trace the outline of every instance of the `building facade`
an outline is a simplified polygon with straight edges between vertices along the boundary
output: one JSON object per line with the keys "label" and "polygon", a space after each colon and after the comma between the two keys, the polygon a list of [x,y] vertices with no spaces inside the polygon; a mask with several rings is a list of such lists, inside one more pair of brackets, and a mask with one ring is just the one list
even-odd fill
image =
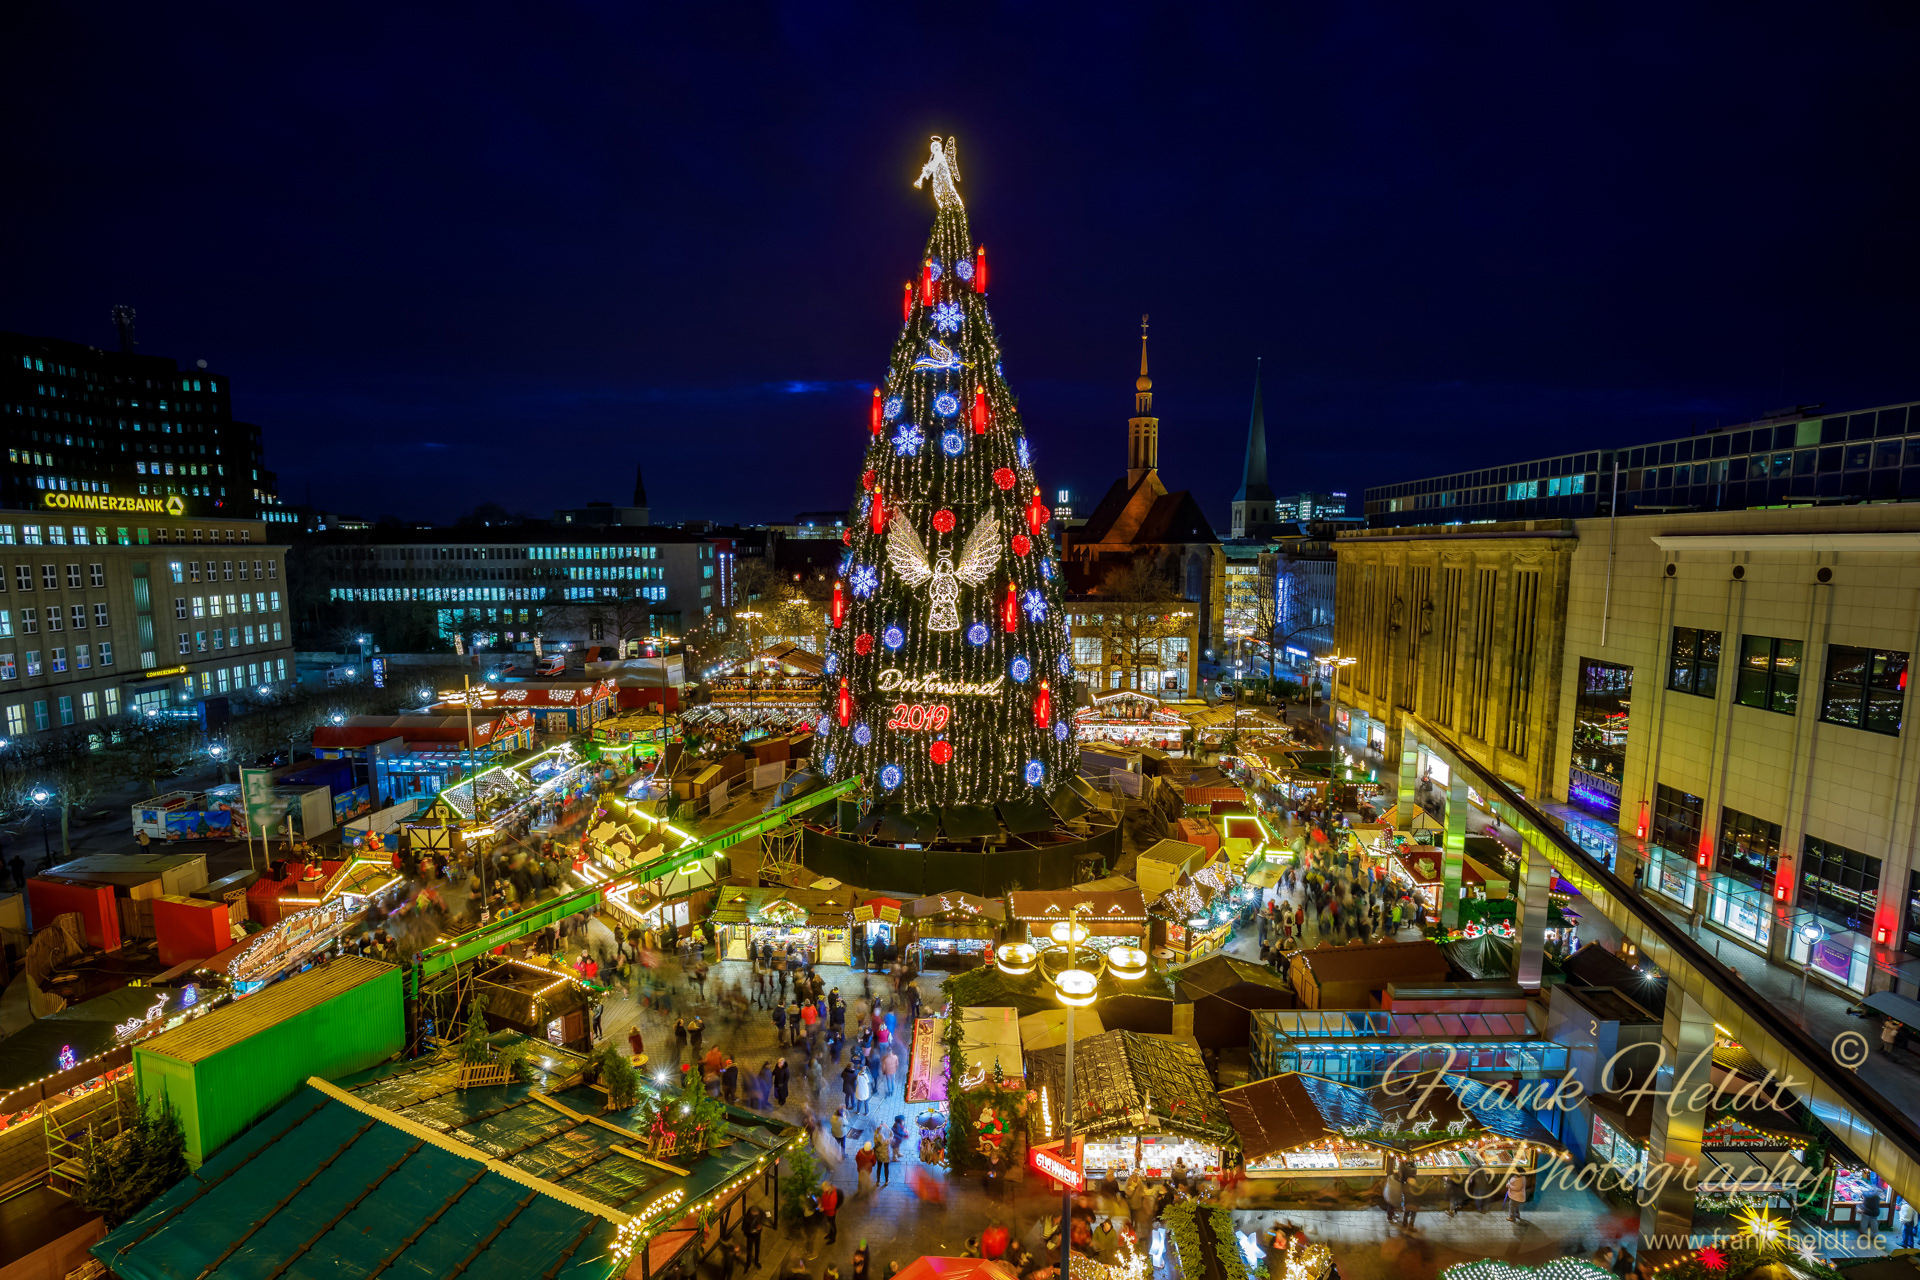
{"label": "building facade", "polygon": [[1126,688],[1168,699],[1194,697],[1199,686],[1201,652],[1197,612],[1168,602],[1132,602],[1103,598],[1076,596],[1068,599],[1069,634],[1077,687],[1093,695]]}
{"label": "building facade", "polygon": [[285,546],[268,543],[266,523],[69,512],[56,523],[47,515],[0,516],[0,727],[9,738],[107,723],[123,713],[174,712],[210,698],[247,699],[273,690],[293,677],[293,642],[286,609]]}
{"label": "building facade", "polygon": [[8,456],[0,481],[0,507],[47,511],[63,495],[178,500],[182,510],[204,517],[293,524],[293,513],[279,504],[275,475],[265,468],[259,426],[233,419],[230,379],[202,367],[183,371],[174,359],[106,350],[58,339],[0,332],[0,426]]}
{"label": "building facade", "polygon": [[1920,642],[1920,507],[1885,505],[1626,515],[1605,519],[1374,530],[1339,538],[1340,652],[1356,657],[1340,690],[1352,742],[1398,751],[1398,718],[1411,708],[1448,731],[1480,762],[1543,803],[1582,845],[1647,895],[1729,940],[1846,992],[1920,986],[1920,760],[1905,724],[1908,665]]}
{"label": "building facade", "polygon": [[378,648],[395,651],[472,650],[533,651],[537,643],[628,647],[647,637],[678,636],[732,605],[735,559],[731,540],[660,527],[609,526],[587,529],[519,525],[511,528],[402,530],[383,528],[360,534],[323,535],[303,543],[297,557],[301,572],[300,621],[304,643],[338,649],[341,637],[364,631]]}

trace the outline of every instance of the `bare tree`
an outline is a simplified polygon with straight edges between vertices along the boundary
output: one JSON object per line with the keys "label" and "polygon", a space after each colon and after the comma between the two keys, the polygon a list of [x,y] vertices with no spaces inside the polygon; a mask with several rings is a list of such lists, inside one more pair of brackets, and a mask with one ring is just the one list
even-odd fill
{"label": "bare tree", "polygon": [[1165,664],[1165,640],[1186,637],[1192,610],[1180,607],[1188,603],[1176,592],[1170,572],[1144,556],[1108,571],[1095,597],[1099,614],[1105,661],[1125,669],[1126,688],[1140,689],[1140,671],[1160,668]]}
{"label": "bare tree", "polygon": [[619,596],[550,604],[546,607],[542,619],[542,633],[547,636],[555,632],[576,631],[589,644],[615,643],[623,656],[628,643],[646,638],[655,633],[653,603],[636,594],[623,594]]}
{"label": "bare tree", "polygon": [[1261,556],[1261,571],[1255,582],[1251,603],[1251,632],[1266,643],[1268,696],[1273,696],[1278,653],[1289,643],[1310,635],[1317,627],[1307,576],[1292,562],[1281,563],[1270,557]]}

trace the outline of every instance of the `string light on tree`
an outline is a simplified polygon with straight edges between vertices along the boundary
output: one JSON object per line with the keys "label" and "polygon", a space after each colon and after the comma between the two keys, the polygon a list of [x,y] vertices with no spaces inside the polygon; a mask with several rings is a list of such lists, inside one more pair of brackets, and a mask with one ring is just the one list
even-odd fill
{"label": "string light on tree", "polygon": [[[826,643],[855,707],[843,721],[836,690],[826,708],[833,722],[818,749],[832,781],[857,775],[911,808],[1014,801],[1072,775],[1070,745],[1056,736],[1050,708],[1035,716],[1033,679],[1056,670],[1062,705],[1071,705],[1071,669],[1058,576],[1049,574],[1051,514],[1041,502],[1028,439],[1004,375],[998,335],[986,303],[986,258],[969,233],[954,146],[942,139],[919,177],[937,204],[934,223],[903,304],[903,324],[875,402],[881,431],[869,432],[858,492],[874,499],[851,521],[843,616]],[[930,743],[926,728],[896,727],[886,711],[919,697],[946,707],[949,719]],[[870,725],[869,742],[856,741],[851,725]],[[1040,762],[1039,783],[1026,781],[1029,763]]]}

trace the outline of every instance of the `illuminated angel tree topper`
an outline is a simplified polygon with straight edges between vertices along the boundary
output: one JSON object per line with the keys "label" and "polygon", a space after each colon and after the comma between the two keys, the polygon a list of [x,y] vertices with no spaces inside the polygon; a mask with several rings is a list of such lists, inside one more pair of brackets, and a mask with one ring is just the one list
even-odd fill
{"label": "illuminated angel tree topper", "polygon": [[930,182],[937,208],[933,230],[902,301],[903,325],[885,382],[872,397],[860,491],[852,507],[828,640],[828,681],[815,757],[833,780],[860,774],[875,799],[917,809],[1031,799],[1054,791],[1068,777],[1073,756],[1068,720],[1073,703],[1059,564],[1015,400],[1002,376],[1000,349],[988,309],[986,251],[971,240],[953,142],[935,139],[919,185]]}

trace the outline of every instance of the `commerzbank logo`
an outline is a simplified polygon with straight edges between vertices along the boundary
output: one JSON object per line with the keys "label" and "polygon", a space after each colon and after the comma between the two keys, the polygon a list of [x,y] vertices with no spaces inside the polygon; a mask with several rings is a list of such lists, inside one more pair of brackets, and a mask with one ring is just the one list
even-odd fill
{"label": "commerzbank logo", "polygon": [[180,496],[170,496],[166,498],[105,495],[57,492],[50,492],[43,495],[43,504],[47,509],[75,511],[116,512],[138,514],[165,514],[177,518],[186,515],[186,504]]}

